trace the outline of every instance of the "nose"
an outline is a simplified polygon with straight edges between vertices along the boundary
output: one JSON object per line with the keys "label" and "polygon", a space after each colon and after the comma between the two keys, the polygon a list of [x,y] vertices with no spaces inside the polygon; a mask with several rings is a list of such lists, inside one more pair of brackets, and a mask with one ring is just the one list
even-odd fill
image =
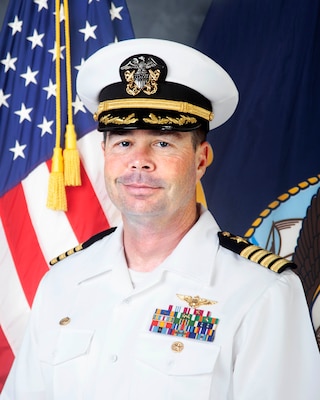
{"label": "nose", "polygon": [[149,172],[154,170],[155,168],[155,164],[150,153],[151,152],[146,149],[140,149],[132,153],[129,162],[129,169],[134,170],[142,170],[147,171]]}

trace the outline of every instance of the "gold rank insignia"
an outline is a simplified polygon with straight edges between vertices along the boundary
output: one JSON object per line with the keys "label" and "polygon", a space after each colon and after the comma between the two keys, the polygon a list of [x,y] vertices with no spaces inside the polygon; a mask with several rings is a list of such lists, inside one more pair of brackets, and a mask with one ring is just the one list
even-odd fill
{"label": "gold rank insignia", "polygon": [[83,243],[79,244],[75,247],[61,254],[55,258],[50,261],[48,264],[52,266],[68,257],[69,256],[80,251],[84,250],[89,247],[94,243],[99,240],[112,233],[116,230],[116,227],[112,227],[93,236],[89,239]]}
{"label": "gold rank insignia", "polygon": [[198,295],[193,297],[194,296],[179,294],[177,294],[177,297],[182,300],[187,302],[191,308],[197,308],[203,305],[212,305],[217,303],[217,301],[215,301],[203,298],[200,298]]}
{"label": "gold rank insignia", "polygon": [[259,264],[275,272],[280,273],[289,268],[293,269],[297,268],[296,264],[289,260],[279,256],[267,250],[253,244],[244,238],[232,234],[224,231],[218,233],[220,245],[240,255],[241,256]]}

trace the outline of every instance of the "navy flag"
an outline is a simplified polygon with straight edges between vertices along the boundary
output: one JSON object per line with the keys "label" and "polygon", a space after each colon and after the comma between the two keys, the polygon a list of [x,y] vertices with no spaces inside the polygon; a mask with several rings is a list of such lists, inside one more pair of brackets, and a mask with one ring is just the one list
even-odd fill
{"label": "navy flag", "polygon": [[222,2],[213,1],[199,35],[196,47],[214,59],[226,69],[235,81],[240,93],[239,105],[233,117],[209,136],[215,155],[214,161],[202,181],[208,205],[223,229],[248,238],[254,243],[292,260],[298,265],[298,272],[303,282],[315,329],[320,327],[320,191],[320,133],[319,129],[320,123],[320,0],[257,0],[253,1],[227,0]]}

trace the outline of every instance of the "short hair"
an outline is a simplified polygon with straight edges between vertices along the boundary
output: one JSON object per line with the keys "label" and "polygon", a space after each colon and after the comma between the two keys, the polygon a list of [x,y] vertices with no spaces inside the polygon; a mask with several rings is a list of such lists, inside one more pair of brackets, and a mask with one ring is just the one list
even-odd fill
{"label": "short hair", "polygon": [[191,132],[191,138],[194,149],[195,150],[196,150],[198,146],[199,146],[207,140],[207,133],[204,129],[200,128],[197,129]]}

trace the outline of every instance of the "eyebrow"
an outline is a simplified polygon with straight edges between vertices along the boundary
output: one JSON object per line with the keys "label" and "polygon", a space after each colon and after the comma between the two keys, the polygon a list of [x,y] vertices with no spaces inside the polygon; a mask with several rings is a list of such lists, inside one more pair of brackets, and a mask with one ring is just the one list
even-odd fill
{"label": "eyebrow", "polygon": [[[148,130],[148,134],[152,136],[173,136],[179,138],[181,138],[183,134],[182,132],[176,131],[153,130]],[[134,128],[133,130],[113,131],[108,131],[107,134],[109,137],[118,135],[121,136],[132,136],[135,132],[136,131]]]}

